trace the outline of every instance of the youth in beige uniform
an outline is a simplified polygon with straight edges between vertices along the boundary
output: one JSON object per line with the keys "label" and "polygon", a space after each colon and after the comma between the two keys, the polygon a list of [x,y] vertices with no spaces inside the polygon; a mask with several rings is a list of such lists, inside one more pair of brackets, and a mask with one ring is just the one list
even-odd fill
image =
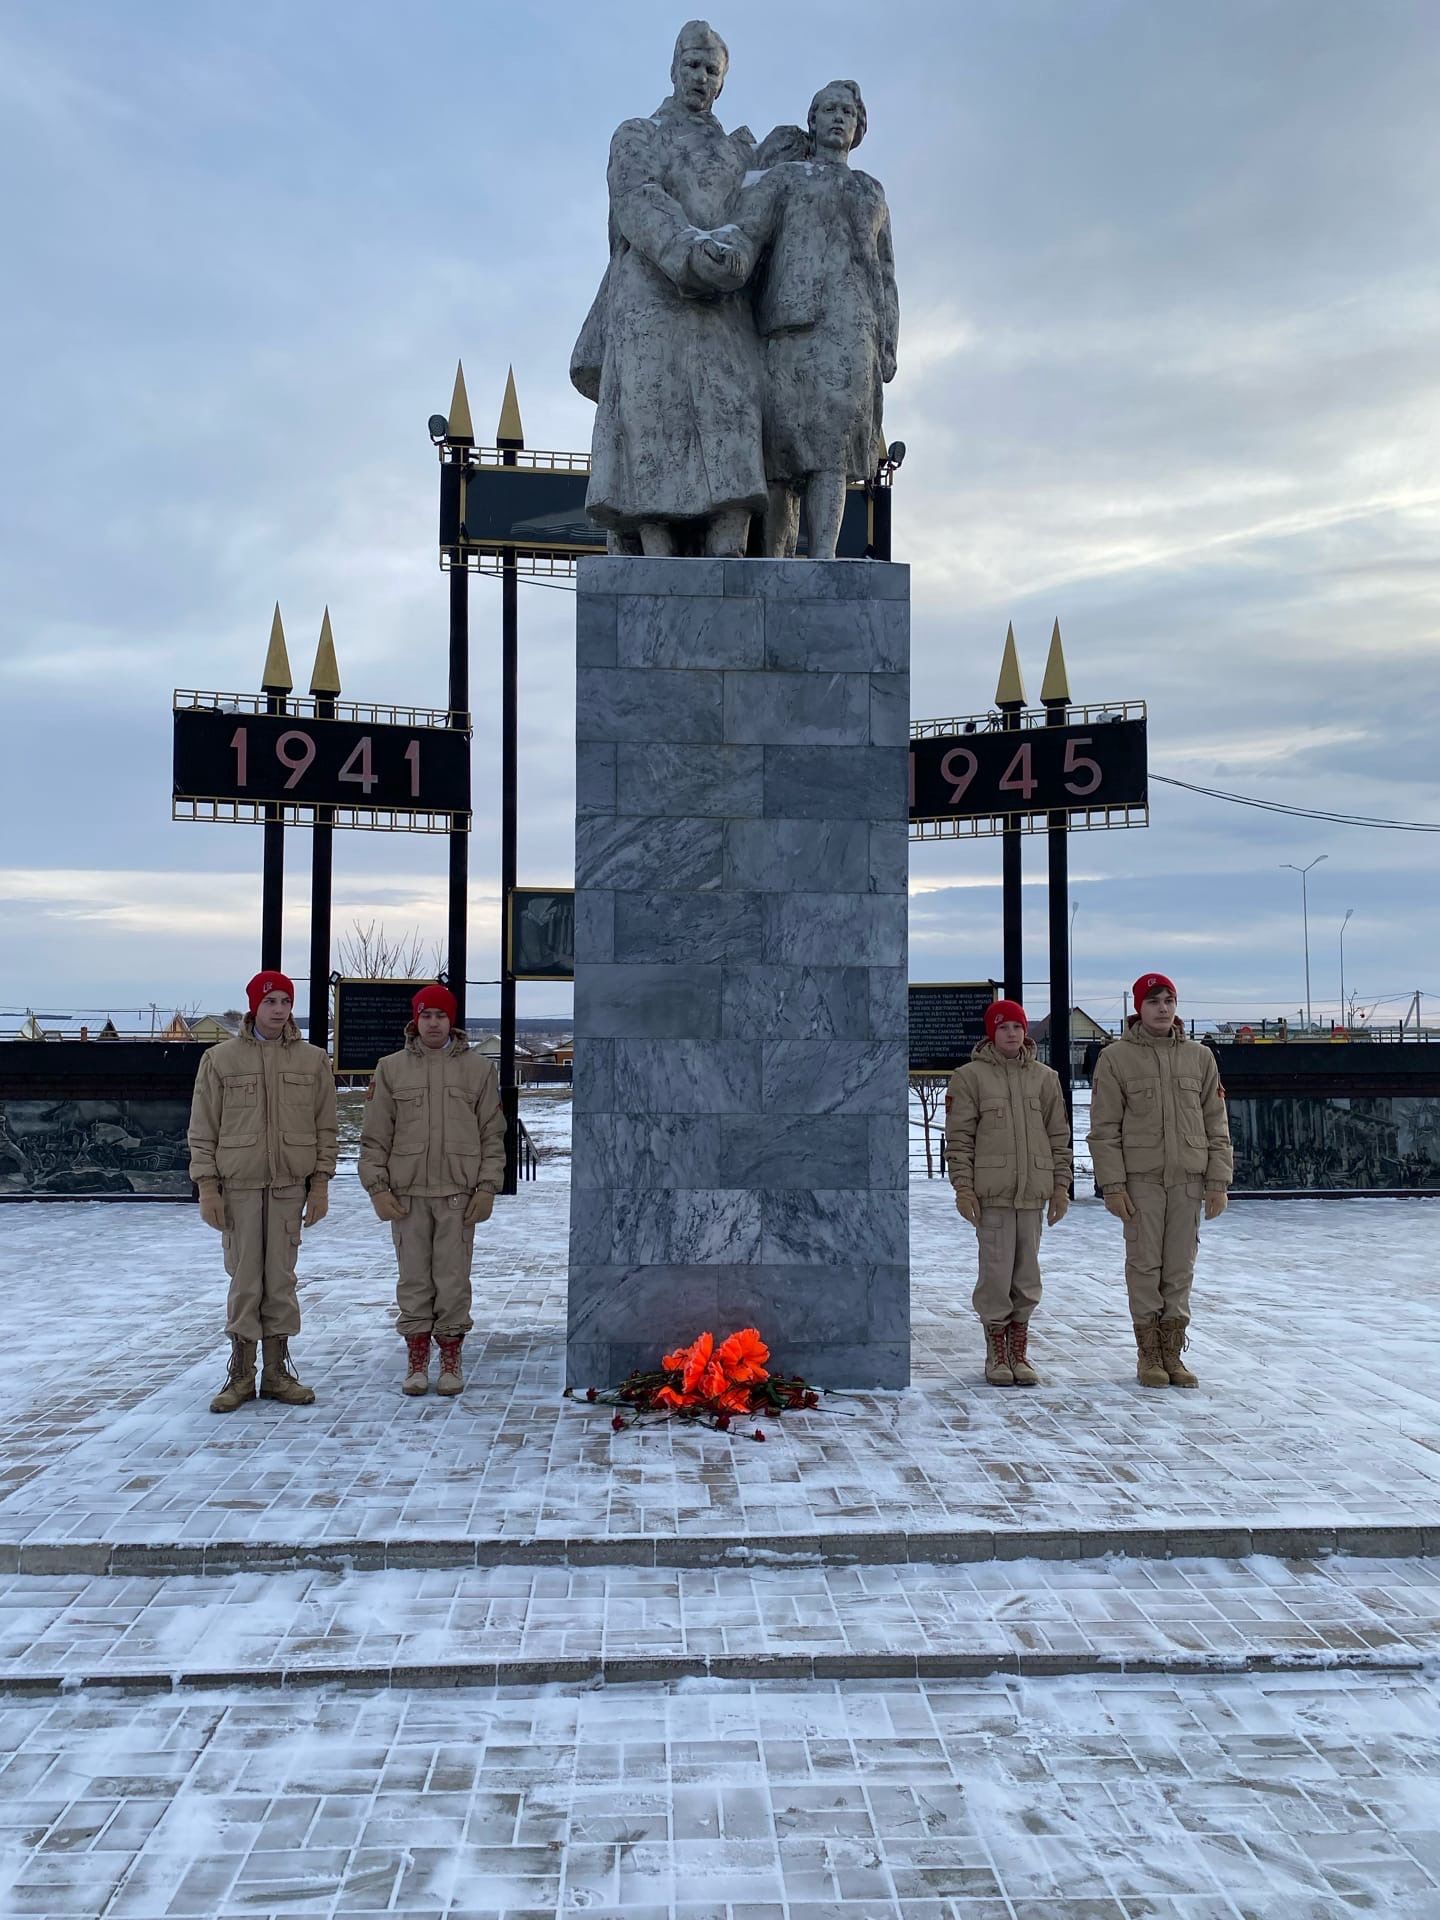
{"label": "youth in beige uniform", "polygon": [[505,1173],[505,1124],[495,1069],[452,1024],[458,1008],[448,989],[438,985],[421,989],[414,998],[405,1047],[377,1063],[362,1135],[359,1174],[379,1218],[390,1223],[398,1260],[397,1329],[407,1343],[408,1366],[403,1391],[414,1396],[426,1393],[432,1334],[441,1353],[437,1392],[448,1395],[462,1391],[461,1347],[471,1325],[471,1273],[475,1225],[488,1219]]}
{"label": "youth in beige uniform", "polygon": [[291,1017],[294,989],[288,977],[272,969],[255,976],[246,988],[249,1008],[240,1036],[209,1047],[199,1063],[189,1124],[190,1176],[199,1188],[201,1219],[223,1235],[224,1267],[230,1279],[226,1324],[232,1351],[226,1382],[210,1404],[213,1412],[231,1412],[256,1395],[256,1342],[264,1349],[259,1394],[298,1406],[314,1402],[314,1391],[299,1381],[289,1360],[288,1339],[301,1329],[296,1270],[302,1227],[316,1226],[328,1210],[328,1185],[336,1164],[336,1103],[333,1077],[325,1053],[301,1039]]}
{"label": "youth in beige uniform", "polygon": [[1108,1210],[1124,1222],[1126,1284],[1137,1349],[1137,1377],[1144,1385],[1195,1387],[1199,1380],[1183,1362],[1201,1217],[1212,1221],[1224,1211],[1234,1167],[1227,1114],[1216,1058],[1206,1046],[1186,1038],[1183,1023],[1177,1019],[1175,985],[1165,976],[1150,972],[1134,982],[1136,1008],[1125,1033],[1101,1051],[1094,1072],[1089,1140],[1096,1179]]}
{"label": "youth in beige uniform", "polygon": [[1027,1357],[1028,1324],[1041,1296],[1039,1253],[1043,1213],[1053,1227],[1063,1218],[1069,1203],[1072,1163],[1069,1123],[1057,1074],[1037,1060],[1024,1009],[1017,1002],[1001,1000],[986,1009],[986,1039],[976,1045],[971,1061],[952,1074],[946,1099],[946,1159],[959,1213],[978,1231],[979,1272],[972,1303],[985,1329],[987,1348],[985,1379],[993,1385],[1039,1384]]}

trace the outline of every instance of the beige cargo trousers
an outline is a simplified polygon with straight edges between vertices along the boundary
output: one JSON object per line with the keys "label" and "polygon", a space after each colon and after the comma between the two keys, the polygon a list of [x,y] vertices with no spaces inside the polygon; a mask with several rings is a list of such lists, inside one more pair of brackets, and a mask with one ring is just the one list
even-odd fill
{"label": "beige cargo trousers", "polygon": [[978,1230],[978,1277],[971,1301],[975,1312],[986,1325],[1012,1321],[1027,1323],[1041,1300],[1042,1284],[1039,1256],[1044,1216],[1042,1209],[1018,1208],[983,1202]]}
{"label": "beige cargo trousers", "polygon": [[1132,1322],[1138,1325],[1159,1319],[1189,1322],[1191,1294],[1199,1242],[1204,1193],[1204,1178],[1195,1175],[1173,1185],[1164,1184],[1162,1175],[1130,1174],[1125,1187],[1136,1209],[1134,1216],[1123,1223],[1125,1255],[1125,1279]]}
{"label": "beige cargo trousers", "polygon": [[229,1280],[225,1333],[253,1342],[267,1336],[293,1336],[301,1330],[297,1270],[306,1187],[302,1184],[226,1190],[224,1196],[226,1225],[222,1238],[224,1266]]}
{"label": "beige cargo trousers", "polygon": [[396,1294],[398,1332],[405,1339],[432,1332],[441,1341],[451,1340],[471,1330],[472,1272],[475,1230],[462,1224],[470,1197],[469,1192],[440,1196],[408,1195],[408,1214],[390,1224],[398,1263]]}

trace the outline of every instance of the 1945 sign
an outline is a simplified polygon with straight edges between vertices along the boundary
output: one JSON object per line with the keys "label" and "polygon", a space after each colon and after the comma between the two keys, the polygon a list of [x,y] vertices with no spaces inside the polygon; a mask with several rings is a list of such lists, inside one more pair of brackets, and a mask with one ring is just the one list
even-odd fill
{"label": "1945 sign", "polygon": [[306,713],[283,715],[177,704],[174,716],[174,799],[386,810],[408,813],[468,813],[470,806],[470,738],[466,731],[430,724],[407,725],[361,717],[328,718]]}
{"label": "1945 sign", "polygon": [[1080,724],[950,732],[911,739],[909,811],[912,822],[975,817],[1094,812],[1145,806],[1147,798],[1146,720],[1100,716]]}

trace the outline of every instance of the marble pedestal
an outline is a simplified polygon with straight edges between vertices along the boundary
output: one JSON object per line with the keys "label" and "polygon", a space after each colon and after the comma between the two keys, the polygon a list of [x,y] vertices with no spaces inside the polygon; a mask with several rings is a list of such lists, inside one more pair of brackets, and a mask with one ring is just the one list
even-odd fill
{"label": "marble pedestal", "polygon": [[572,1386],[609,1385],[708,1327],[718,1337],[753,1323],[771,1343],[773,1367],[834,1387],[902,1387],[909,1379],[907,984],[908,568],[879,563],[605,557],[580,562],[578,600],[575,1066],[567,1376]]}

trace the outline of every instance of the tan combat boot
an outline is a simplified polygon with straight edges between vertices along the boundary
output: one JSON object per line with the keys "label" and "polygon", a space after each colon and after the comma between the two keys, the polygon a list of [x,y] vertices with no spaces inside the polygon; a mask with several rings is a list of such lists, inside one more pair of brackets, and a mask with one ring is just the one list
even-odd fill
{"label": "tan combat boot", "polygon": [[1038,1375],[1027,1361],[1028,1322],[1013,1319],[1009,1324],[1007,1353],[1014,1383],[1018,1386],[1034,1386],[1040,1383]]}
{"label": "tan combat boot", "polygon": [[212,1413],[229,1413],[255,1398],[256,1382],[255,1360],[256,1356],[256,1342],[231,1334],[231,1355],[225,1383],[209,1404]]}
{"label": "tan combat boot", "polygon": [[450,1338],[438,1337],[439,1359],[440,1370],[436,1385],[437,1393],[446,1397],[457,1395],[462,1391],[464,1383],[461,1367],[461,1352],[464,1334]]}
{"label": "tan combat boot", "polygon": [[1161,1358],[1161,1334],[1158,1322],[1133,1323],[1137,1352],[1137,1381],[1148,1387],[1169,1387],[1170,1376]]}
{"label": "tan combat boot", "polygon": [[1180,1356],[1187,1343],[1186,1336],[1187,1322],[1174,1319],[1163,1319],[1159,1325],[1161,1363],[1166,1371],[1171,1385],[1183,1388],[1198,1388],[1198,1377],[1182,1363]]}
{"label": "tan combat boot", "polygon": [[999,1386],[1015,1385],[1015,1377],[1009,1360],[1008,1345],[1009,1322],[984,1323],[987,1350],[987,1354],[984,1376],[987,1383]]}
{"label": "tan combat boot", "polygon": [[410,1396],[420,1396],[428,1393],[429,1383],[428,1371],[431,1342],[431,1337],[429,1333],[406,1337],[407,1353],[407,1370],[402,1389],[403,1393]]}
{"label": "tan combat boot", "polygon": [[263,1366],[259,1390],[260,1396],[279,1400],[290,1405],[309,1405],[315,1401],[314,1390],[300,1382],[288,1356],[288,1336],[262,1336]]}

